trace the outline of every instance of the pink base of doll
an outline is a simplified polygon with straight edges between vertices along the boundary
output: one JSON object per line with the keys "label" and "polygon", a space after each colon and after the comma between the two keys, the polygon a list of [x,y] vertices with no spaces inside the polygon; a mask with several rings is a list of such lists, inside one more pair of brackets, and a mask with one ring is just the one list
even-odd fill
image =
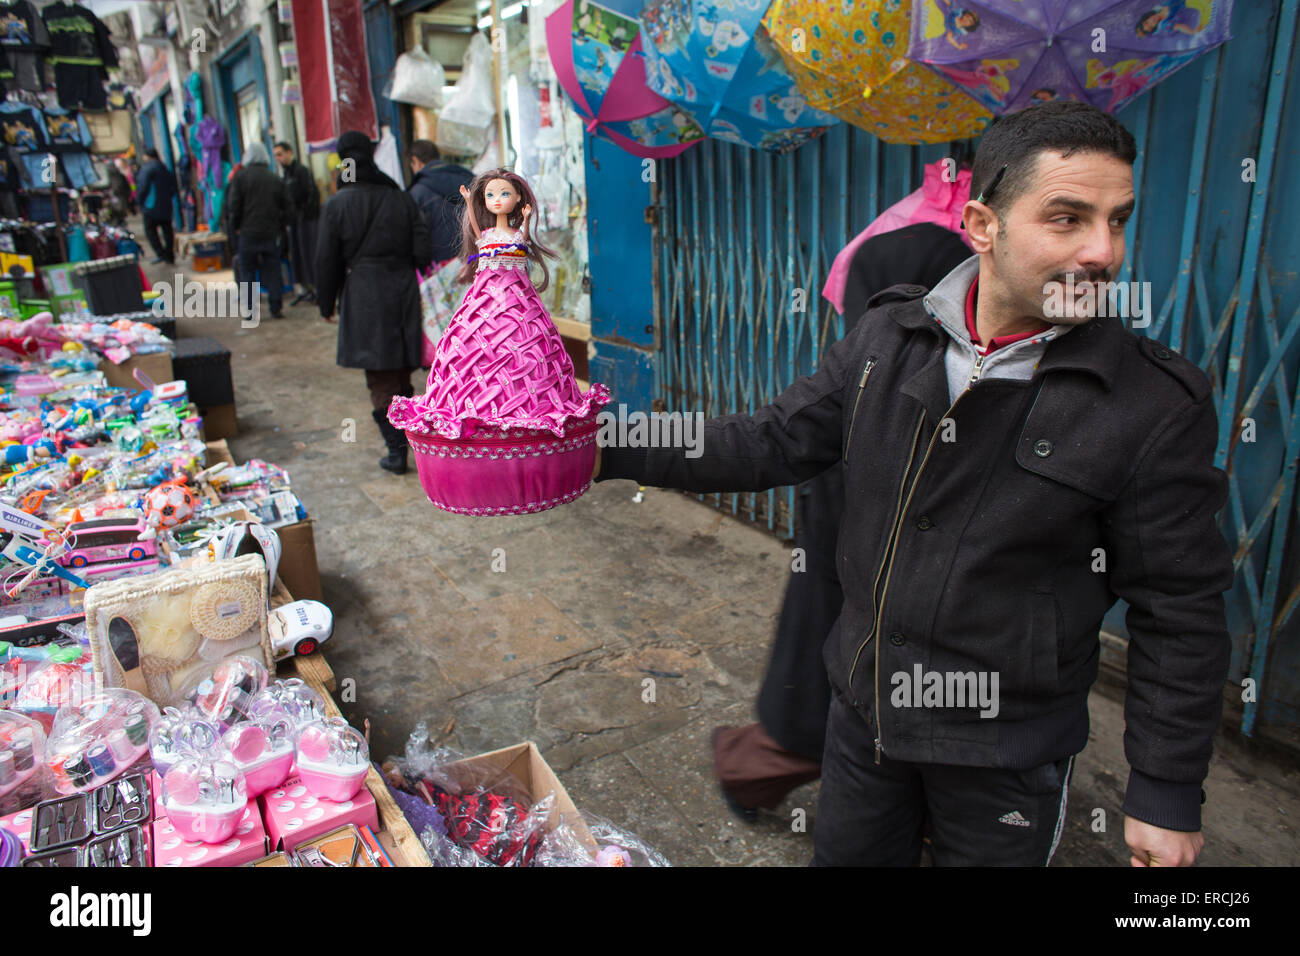
{"label": "pink base of doll", "polygon": [[243,815],[246,805],[242,805],[223,811],[210,810],[198,811],[180,809],[169,806],[164,801],[164,813],[180,837],[184,840],[213,844],[224,842],[234,834]]}
{"label": "pink base of doll", "polygon": [[477,516],[537,513],[575,500],[589,488],[595,463],[597,422],[593,416],[569,426],[563,439],[545,430],[480,428],[470,439],[447,439],[431,431],[408,429],[407,434],[422,487],[432,504],[449,512]]}

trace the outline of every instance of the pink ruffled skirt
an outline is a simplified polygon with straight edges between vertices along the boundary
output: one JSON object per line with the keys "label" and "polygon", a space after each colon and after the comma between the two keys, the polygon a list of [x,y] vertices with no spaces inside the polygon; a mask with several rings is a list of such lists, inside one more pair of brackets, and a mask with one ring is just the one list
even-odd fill
{"label": "pink ruffled skirt", "polygon": [[596,414],[611,399],[607,387],[595,382],[585,394],[579,391],[563,342],[524,269],[482,268],[437,344],[425,394],[415,398],[395,397],[387,413],[390,422],[406,431],[424,490],[434,505],[457,514],[488,515],[538,512],[574,500],[589,487],[595,458]]}

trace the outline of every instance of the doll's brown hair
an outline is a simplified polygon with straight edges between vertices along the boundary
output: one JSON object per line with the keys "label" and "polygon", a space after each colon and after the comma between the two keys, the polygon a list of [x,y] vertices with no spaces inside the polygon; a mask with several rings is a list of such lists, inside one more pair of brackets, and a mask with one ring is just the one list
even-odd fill
{"label": "doll's brown hair", "polygon": [[520,199],[507,219],[510,228],[519,229],[523,223],[523,208],[531,205],[532,211],[528,225],[528,260],[540,266],[543,280],[536,287],[538,292],[545,291],[549,284],[549,271],[544,258],[558,258],[555,252],[540,242],[537,235],[538,204],[527,182],[517,174],[501,167],[484,172],[476,177],[469,187],[470,196],[461,214],[462,247],[460,257],[465,264],[457,276],[458,282],[467,283],[473,279],[478,260],[470,262],[470,256],[478,252],[471,215],[481,231],[496,226],[496,216],[487,209],[485,199],[486,186],[494,179],[506,180],[516,191]]}

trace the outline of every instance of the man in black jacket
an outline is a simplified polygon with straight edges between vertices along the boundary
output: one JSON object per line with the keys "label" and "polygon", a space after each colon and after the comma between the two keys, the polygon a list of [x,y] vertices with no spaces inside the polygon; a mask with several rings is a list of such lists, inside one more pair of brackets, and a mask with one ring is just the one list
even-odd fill
{"label": "man in black jacket", "polygon": [[[249,145],[243,156],[243,168],[232,178],[225,201],[230,230],[238,235],[238,251],[240,275],[245,289],[250,291],[254,273],[258,274],[260,285],[266,289],[273,318],[283,318],[282,307],[283,281],[280,266],[280,240],[289,220],[288,202],[282,180],[270,170],[268,152],[263,144],[255,142]],[[246,293],[245,306],[250,317],[257,301]]]}
{"label": "man in black jacket", "polygon": [[295,305],[304,298],[315,303],[315,286],[314,265],[317,230],[320,204],[318,187],[309,169],[296,160],[292,146],[286,142],[278,142],[273,149],[274,157],[282,170],[291,219],[289,227],[292,269],[304,291],[295,297],[290,305]]}
{"label": "man in black jacket", "polygon": [[935,864],[1046,864],[1061,834],[1072,761],[1088,742],[1088,692],[1097,675],[1102,618],[1118,598],[1126,601],[1129,639],[1125,750],[1131,769],[1123,808],[1134,865],[1189,865],[1200,852],[1202,793],[1230,659],[1222,593],[1233,583],[1231,555],[1214,517],[1226,500],[1226,478],[1213,464],[1218,424],[1206,375],[1167,347],[1127,331],[1102,296],[1124,260],[1126,223],[1134,206],[1134,138],[1111,116],[1086,104],[1053,101],[999,119],[980,141],[963,222],[977,253],[927,293],[919,286],[897,286],[876,296],[854,332],[830,348],[816,374],[799,380],[765,409],[707,421],[699,458],[675,448],[605,448],[595,475],[704,492],[764,489],[805,480],[843,459],[847,500],[837,562],[846,602],[823,652],[832,689],[813,863],[916,865],[928,817]]}
{"label": "man in black jacket", "polygon": [[147,240],[156,255],[152,262],[174,264],[174,230],[173,225],[174,203],[177,193],[177,189],[174,175],[162,162],[156,149],[150,148],[144,151],[146,162],[136,177],[137,191],[141,206]]}
{"label": "man in black jacket", "polygon": [[[792,790],[819,777],[831,693],[820,651],[843,605],[843,594],[835,564],[838,533],[844,510],[844,469],[837,463],[797,488],[798,529],[795,545],[803,555],[802,565],[790,573],[768,666],[757,699],[758,723],[717,729],[712,736],[715,775],[726,801],[742,819],[753,822],[759,808],[774,810]],[[909,283],[931,288],[970,255],[970,249],[956,233],[932,223],[918,223],[871,237],[856,250],[849,268],[844,297],[844,324],[846,335],[854,330],[870,297],[894,284]]]}
{"label": "man in black jacket", "polygon": [[473,181],[474,174],[469,170],[454,164],[441,161],[438,149],[431,141],[417,139],[407,151],[414,178],[408,192],[418,205],[428,224],[434,242],[434,262],[439,263],[456,257],[461,253],[462,231],[460,220],[463,203],[459,190]]}

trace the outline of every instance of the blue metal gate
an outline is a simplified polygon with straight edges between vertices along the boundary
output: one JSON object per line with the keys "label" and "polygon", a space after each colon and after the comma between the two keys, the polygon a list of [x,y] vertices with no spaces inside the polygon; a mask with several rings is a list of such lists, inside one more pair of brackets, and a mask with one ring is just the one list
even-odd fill
{"label": "blue metal gate", "polygon": [[[1119,117],[1138,139],[1137,208],[1127,236],[1130,253],[1120,279],[1150,280],[1159,310],[1147,333],[1199,363],[1213,383],[1221,417],[1217,464],[1230,475],[1230,497],[1220,522],[1235,550],[1237,581],[1228,598],[1233,680],[1254,679],[1256,700],[1246,699],[1241,730],[1250,735],[1259,721],[1288,735],[1300,731],[1299,536],[1290,532],[1297,507],[1296,474],[1300,445],[1300,193],[1292,180],[1300,158],[1300,95],[1296,71],[1297,0],[1237,3],[1232,42],[1194,63],[1127,107]],[[951,146],[907,147],[886,145],[863,131],[842,125],[791,154],[774,156],[711,140],[660,166],[656,239],[656,389],[669,410],[701,411],[710,416],[758,409],[817,366],[822,350],[843,334],[843,321],[819,294],[833,255],[884,209],[920,185],[923,165],[949,155]],[[794,490],[786,488],[759,494],[709,495],[701,499],[790,537]],[[1121,631],[1123,618],[1113,613],[1107,625]]]}

